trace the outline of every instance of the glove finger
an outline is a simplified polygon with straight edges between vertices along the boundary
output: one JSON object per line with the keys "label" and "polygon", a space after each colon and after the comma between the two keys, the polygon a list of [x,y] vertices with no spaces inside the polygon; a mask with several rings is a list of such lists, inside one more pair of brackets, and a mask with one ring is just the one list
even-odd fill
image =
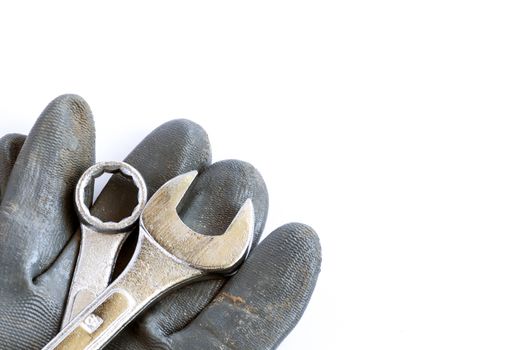
{"label": "glove finger", "polygon": [[[146,182],[149,196],[170,179],[180,174],[193,170],[201,170],[210,163],[211,157],[210,144],[206,133],[199,125],[187,120],[181,119],[168,122],[157,128],[140,143],[128,156],[125,161],[136,168],[141,174]],[[127,215],[132,211],[136,203],[136,193],[130,190],[131,183],[119,176],[113,176],[97,200],[91,212],[103,220],[115,220]]]}
{"label": "glove finger", "polygon": [[[225,231],[247,198],[252,198],[255,210],[255,243],[259,240],[265,224],[268,208],[268,196],[266,187],[262,177],[254,167],[247,163],[233,160],[214,163],[198,176],[179,209],[179,213],[185,223],[193,229],[203,234],[220,234]],[[129,340],[133,331],[142,335],[140,342],[156,342],[164,336],[184,327],[203,309],[216,293],[223,283],[223,279],[217,279],[193,284],[169,294],[162,299],[151,308],[117,339],[109,349],[120,349],[125,345],[129,348]]]}
{"label": "glove finger", "polygon": [[197,318],[185,329],[170,336],[167,342],[170,348],[195,349],[269,349],[277,347],[299,321],[311,297],[320,271],[321,259],[321,249],[318,237],[310,227],[300,224],[288,224],[278,229],[263,241],[240,269],[238,273],[229,280],[217,296]]}
{"label": "glove finger", "polygon": [[[195,169],[201,170],[210,163],[210,147],[207,134],[200,126],[187,120],[174,120],[164,124],[154,130],[129,154],[125,161],[135,167],[143,176],[148,188],[149,195],[153,194],[158,188],[168,180],[179,174]],[[137,201],[133,193],[130,182],[119,176],[113,176],[103,190],[92,208],[91,212],[98,217],[115,221],[116,217],[129,214]],[[59,293],[58,297],[64,297],[61,290],[67,290],[71,277],[63,278],[72,275],[75,261],[68,258],[75,255],[77,244],[69,244],[64,250],[60,257],[46,273],[42,283],[50,282],[50,288]]]}
{"label": "glove finger", "polygon": [[8,180],[21,148],[24,143],[26,136],[18,134],[8,134],[0,139],[0,204],[6,189]]}
{"label": "glove finger", "polygon": [[[82,174],[94,161],[94,127],[92,115],[89,107],[83,99],[74,95],[63,95],[51,102],[42,113],[27,138],[12,169],[2,202],[0,217],[2,222],[2,245],[0,249],[0,259],[13,268],[31,278],[41,273],[56,257],[74,231],[78,223],[73,206],[73,193],[76,182]],[[13,264],[13,256],[17,257],[16,264]]]}

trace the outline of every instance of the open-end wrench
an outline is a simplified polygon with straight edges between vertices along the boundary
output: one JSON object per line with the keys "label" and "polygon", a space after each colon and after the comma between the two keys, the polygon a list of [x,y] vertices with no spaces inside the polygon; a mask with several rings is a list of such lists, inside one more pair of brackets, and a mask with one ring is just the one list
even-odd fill
{"label": "open-end wrench", "polygon": [[99,349],[104,346],[154,300],[168,291],[194,281],[200,280],[216,275],[228,275],[234,273],[247,256],[252,243],[254,226],[254,211],[251,199],[246,201],[223,235],[210,236],[197,233],[183,223],[175,209],[197,174],[193,171],[174,178],[161,187],[148,202],[142,215],[138,243],[133,257],[124,272],[46,346],[45,350],[57,349],[64,350]]}
{"label": "open-end wrench", "polygon": [[[75,202],[81,225],[81,244],[75,270],[70,289],[62,324],[62,329],[83,309],[93,301],[97,295],[108,286],[118,253],[124,241],[136,225],[147,200],[147,191],[145,182],[139,172],[127,163],[119,162],[102,162],[94,165],[83,174],[77,185],[75,195]],[[124,176],[132,179],[138,191],[138,203],[131,215],[118,222],[104,222],[91,214],[86,202],[86,190],[92,183],[94,179],[105,173],[120,173]]]}

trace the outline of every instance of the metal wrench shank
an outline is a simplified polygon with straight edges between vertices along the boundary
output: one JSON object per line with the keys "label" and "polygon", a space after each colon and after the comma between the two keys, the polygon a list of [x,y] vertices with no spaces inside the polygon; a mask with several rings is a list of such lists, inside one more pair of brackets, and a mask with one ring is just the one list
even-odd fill
{"label": "metal wrench shank", "polygon": [[139,247],[129,266],[121,276],[96,298],[94,303],[84,310],[50,343],[44,349],[70,350],[77,349],[99,349],[104,346],[154,300],[166,292],[205,275],[204,271],[182,264],[164,250],[147,234],[141,232],[138,243]]}
{"label": "metal wrench shank", "polygon": [[86,226],[82,226],[81,231],[81,244],[78,257],[78,263],[75,270],[69,292],[69,297],[63,318],[62,328],[64,328],[74,317],[94,300],[98,294],[108,286],[115,264],[115,259],[121,247],[129,232],[114,234],[106,234],[102,235],[98,232]]}

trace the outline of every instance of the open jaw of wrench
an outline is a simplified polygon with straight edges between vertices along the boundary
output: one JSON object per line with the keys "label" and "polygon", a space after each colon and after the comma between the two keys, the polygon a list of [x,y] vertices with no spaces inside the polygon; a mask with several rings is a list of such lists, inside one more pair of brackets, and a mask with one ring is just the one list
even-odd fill
{"label": "open jaw of wrench", "polygon": [[198,173],[194,171],[179,176],[169,181],[156,192],[147,204],[141,217],[138,243],[133,257],[124,272],[43,349],[93,350],[102,348],[141,312],[159,297],[169,291],[194,281],[205,279],[217,275],[228,275],[235,272],[248,255],[253,240],[254,226],[254,211],[251,198],[245,202],[223,235],[210,236],[197,233],[183,223],[177,212],[176,207]]}
{"label": "open jaw of wrench", "polygon": [[[108,286],[120,248],[127,237],[137,224],[142,211],[146,205],[147,197],[147,190],[145,182],[139,172],[127,163],[119,162],[102,162],[94,165],[83,174],[77,185],[75,195],[75,202],[81,225],[81,244],[65,310],[62,323],[62,329],[83,309],[88,305]],[[138,191],[138,203],[131,215],[118,222],[104,222],[91,214],[86,202],[86,190],[96,178],[105,173],[116,174],[120,172],[124,176],[132,180]]]}

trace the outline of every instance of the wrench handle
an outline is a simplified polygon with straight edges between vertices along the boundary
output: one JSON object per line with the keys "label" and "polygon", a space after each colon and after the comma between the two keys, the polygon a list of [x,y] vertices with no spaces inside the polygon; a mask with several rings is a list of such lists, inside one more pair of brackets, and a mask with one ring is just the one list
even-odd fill
{"label": "wrench handle", "polygon": [[116,281],[107,288],[52,340],[49,344],[45,346],[43,350],[94,350],[101,349],[149,305],[160,296],[168,291],[203,277],[205,272],[181,263],[159,246],[151,237],[141,230],[137,247],[134,256],[127,268]]}
{"label": "wrench handle", "polygon": [[130,232],[126,232],[111,234],[102,234],[83,224],[81,226],[81,242],[80,249],[74,274],[71,284],[62,323],[61,329],[65,327],[75,316],[94,300],[96,296],[102,292],[108,286],[115,263],[115,259],[124,241]]}

